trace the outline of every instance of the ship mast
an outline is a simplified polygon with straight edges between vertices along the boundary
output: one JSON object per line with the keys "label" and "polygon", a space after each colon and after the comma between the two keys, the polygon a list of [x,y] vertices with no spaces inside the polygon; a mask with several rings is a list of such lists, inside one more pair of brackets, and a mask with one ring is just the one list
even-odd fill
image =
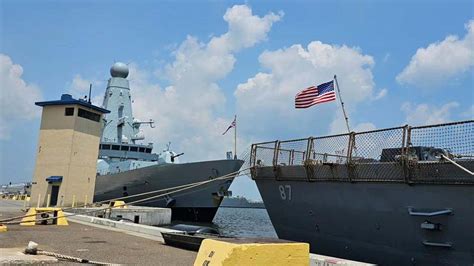
{"label": "ship mast", "polygon": [[337,88],[338,94],[342,109],[346,125],[348,133],[352,132],[350,130],[349,124],[348,117],[345,110],[344,103],[342,100],[342,98],[338,82],[336,75],[334,75],[334,80]]}

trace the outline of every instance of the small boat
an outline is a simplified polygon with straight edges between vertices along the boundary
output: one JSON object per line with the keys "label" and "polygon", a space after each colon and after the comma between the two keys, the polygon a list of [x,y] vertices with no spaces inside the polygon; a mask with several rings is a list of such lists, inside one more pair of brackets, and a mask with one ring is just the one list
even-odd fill
{"label": "small boat", "polygon": [[227,238],[220,235],[218,230],[210,227],[180,224],[170,227],[170,229],[178,230],[182,232],[162,232],[162,234],[165,244],[172,246],[190,250],[198,251],[203,240],[208,238],[217,239]]}

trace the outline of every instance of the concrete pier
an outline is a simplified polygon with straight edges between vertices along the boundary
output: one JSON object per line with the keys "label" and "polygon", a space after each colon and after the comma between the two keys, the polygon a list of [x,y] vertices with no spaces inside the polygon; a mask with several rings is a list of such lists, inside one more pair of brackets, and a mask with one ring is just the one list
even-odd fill
{"label": "concrete pier", "polygon": [[[196,252],[171,247],[163,244],[161,238],[143,237],[145,233],[131,232],[118,228],[106,229],[97,225],[86,225],[69,219],[69,226],[41,225],[26,227],[18,225],[8,225],[8,231],[0,233],[0,258],[7,259],[5,251],[18,252],[24,249],[30,240],[39,244],[40,249],[71,256],[110,263],[144,265],[193,265],[196,256]],[[0,200],[0,219],[16,216],[25,214],[19,210],[24,206],[22,201],[12,201]],[[51,263],[47,261],[33,261],[37,256],[24,255],[21,264],[42,263]],[[19,257],[10,257],[10,263],[14,263]],[[128,223],[137,226],[145,226]]]}
{"label": "concrete pier", "polygon": [[84,214],[88,216],[93,216],[101,218],[112,218],[117,220],[122,219],[138,224],[149,225],[154,226],[167,225],[171,223],[171,209],[167,208],[146,207],[136,206],[127,206],[127,208],[115,208],[104,210],[105,205],[101,207],[93,207],[68,209],[67,212],[79,214]]}
{"label": "concrete pier", "polygon": [[[21,254],[30,240],[39,244],[39,249],[80,258],[110,263],[148,265],[191,265],[196,262],[197,252],[180,249],[165,245],[160,232],[176,232],[176,230],[130,222],[117,221],[96,217],[77,214],[68,218],[69,226],[41,225],[24,227],[19,225],[8,225],[8,231],[0,233],[0,264],[38,264],[55,263],[57,259],[46,256],[37,256]],[[351,266],[373,265],[369,264],[314,254],[309,254],[309,266],[332,266],[343,265]],[[23,201],[0,200],[0,219],[23,215],[25,213],[20,211],[23,206]]]}

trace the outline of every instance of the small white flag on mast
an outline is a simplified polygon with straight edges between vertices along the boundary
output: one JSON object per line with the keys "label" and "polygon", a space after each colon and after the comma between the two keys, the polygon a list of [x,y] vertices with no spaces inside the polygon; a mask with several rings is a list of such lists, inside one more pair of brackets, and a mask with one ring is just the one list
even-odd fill
{"label": "small white flag on mast", "polygon": [[236,138],[237,132],[237,127],[236,116],[235,114],[233,122],[231,123],[222,135],[224,135],[232,128],[234,128],[234,159],[238,158],[237,157],[237,136]]}

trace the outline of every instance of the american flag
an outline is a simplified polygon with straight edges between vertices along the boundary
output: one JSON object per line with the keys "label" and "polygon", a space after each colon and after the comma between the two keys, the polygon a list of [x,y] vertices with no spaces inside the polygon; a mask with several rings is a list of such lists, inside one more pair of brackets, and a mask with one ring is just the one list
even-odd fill
{"label": "american flag", "polygon": [[235,127],[236,125],[236,116],[235,116],[233,121],[225,131],[225,132],[221,134],[224,135],[228,132],[228,130]]}
{"label": "american flag", "polygon": [[334,88],[334,81],[330,81],[319,85],[316,87],[312,86],[298,93],[295,98],[295,108],[307,108],[316,104],[332,101],[336,99]]}

